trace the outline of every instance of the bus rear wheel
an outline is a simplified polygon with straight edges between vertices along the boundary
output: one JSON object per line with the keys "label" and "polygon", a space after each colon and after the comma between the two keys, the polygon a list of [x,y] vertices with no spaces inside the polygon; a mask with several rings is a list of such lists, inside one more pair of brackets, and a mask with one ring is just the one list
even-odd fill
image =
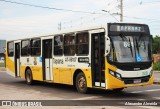
{"label": "bus rear wheel", "polygon": [[83,93],[87,93],[88,88],[87,87],[87,83],[85,75],[81,72],[81,73],[78,74],[76,78],[76,88],[78,92]]}
{"label": "bus rear wheel", "polygon": [[32,73],[30,69],[27,69],[26,72],[25,76],[26,80],[26,82],[28,85],[32,85],[33,83],[33,78]]}

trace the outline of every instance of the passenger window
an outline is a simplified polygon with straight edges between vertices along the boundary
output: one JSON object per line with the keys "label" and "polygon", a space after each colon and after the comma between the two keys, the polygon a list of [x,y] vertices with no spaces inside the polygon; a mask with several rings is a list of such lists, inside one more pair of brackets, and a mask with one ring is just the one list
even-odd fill
{"label": "passenger window", "polygon": [[8,42],[7,47],[8,45],[8,56],[11,57],[14,55],[14,42]]}
{"label": "passenger window", "polygon": [[23,40],[21,43],[21,56],[29,56],[30,54],[30,40]]}
{"label": "passenger window", "polygon": [[75,35],[73,34],[67,34],[69,35],[65,35],[64,38],[64,55],[68,55],[71,56],[75,55]]}
{"label": "passenger window", "polygon": [[61,35],[57,36],[55,36],[54,39],[54,49],[53,52],[54,50],[54,55],[63,55],[63,36]]}
{"label": "passenger window", "polygon": [[76,44],[76,54],[79,55],[88,55],[89,51],[89,36],[88,32],[83,32],[85,33],[77,33],[76,36],[77,39]]}
{"label": "passenger window", "polygon": [[39,39],[32,39],[31,42],[31,55],[34,56],[40,56],[41,54],[41,39],[37,38]]}

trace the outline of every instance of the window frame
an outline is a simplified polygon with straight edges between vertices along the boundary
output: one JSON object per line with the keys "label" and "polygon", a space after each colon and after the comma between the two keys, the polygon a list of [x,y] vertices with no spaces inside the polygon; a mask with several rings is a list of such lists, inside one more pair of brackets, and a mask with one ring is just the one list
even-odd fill
{"label": "window frame", "polygon": [[[33,57],[37,57],[41,56],[41,46],[42,48],[41,44],[42,46],[41,42],[41,38],[34,38],[30,40],[30,55]],[[32,53],[32,49],[35,48],[40,48],[40,53],[37,55],[33,55]],[[40,42],[40,47],[33,47],[32,45],[34,40],[39,40]]]}
{"label": "window frame", "polygon": [[[64,56],[75,56],[76,54],[76,43],[75,45],[76,41],[76,34],[74,33],[67,33],[69,34],[64,34],[63,40],[64,38],[63,43],[64,41],[63,45],[64,47],[62,48],[64,48],[63,52]],[[69,47],[73,46],[74,48],[74,54],[65,54],[65,47],[68,46]],[[68,37],[66,36],[70,37],[74,37],[74,42],[75,40],[74,44],[66,44],[65,42],[65,40],[66,42],[65,37]],[[68,41],[70,41],[70,38],[69,39]],[[70,43],[71,42],[69,42],[69,43]]]}
{"label": "window frame", "polygon": [[[56,56],[63,56],[64,55],[64,35],[62,34],[58,35],[56,35],[53,37],[54,45],[53,43],[53,47],[54,51],[53,49],[53,55]],[[55,45],[55,38],[59,36],[62,37],[62,45]],[[58,47],[61,46],[63,47],[62,50],[62,54],[60,54],[56,55],[55,52],[55,47]]]}
{"label": "window frame", "polygon": [[[11,42],[7,42],[7,51],[8,57],[14,57],[14,41],[9,41]],[[13,48],[11,49],[9,48],[9,44],[12,43],[13,43]],[[9,50],[13,50],[13,54],[11,55],[9,54]]]}
{"label": "window frame", "polygon": [[[90,42],[89,44],[90,40],[89,35],[90,35],[88,31],[83,31],[85,32],[80,32],[76,33],[76,56],[88,56],[89,54],[89,46]],[[87,33],[88,41],[89,42],[83,43],[79,43],[78,40],[78,34],[85,34],[83,33]],[[78,45],[89,45],[87,46],[88,50],[88,53],[86,54],[82,54],[78,53]]]}
{"label": "window frame", "polygon": [[[31,45],[30,41],[32,41],[30,39],[24,39],[26,40],[21,40],[21,53],[21,57],[26,57],[31,55]],[[25,49],[23,48],[22,47],[22,45],[23,41],[27,41],[28,40],[29,44],[28,43],[29,47],[27,47],[28,53],[27,55],[22,55],[22,49]]]}

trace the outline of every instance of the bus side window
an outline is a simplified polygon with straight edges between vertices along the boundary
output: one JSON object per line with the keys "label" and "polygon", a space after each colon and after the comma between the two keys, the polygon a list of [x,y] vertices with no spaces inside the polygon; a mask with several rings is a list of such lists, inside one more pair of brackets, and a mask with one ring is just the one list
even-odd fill
{"label": "bus side window", "polygon": [[29,39],[27,40],[23,40],[21,43],[21,56],[29,56],[30,54],[30,40]]}
{"label": "bus side window", "polygon": [[8,42],[7,47],[8,45],[8,56],[11,57],[14,55],[14,42]]}
{"label": "bus side window", "polygon": [[77,33],[76,38],[77,39],[76,42],[77,40],[76,45],[77,43],[76,48],[76,54],[79,55],[88,55],[89,51],[89,36],[88,32],[84,32],[82,33]]}
{"label": "bus side window", "polygon": [[54,39],[54,49],[53,52],[54,50],[54,55],[63,55],[63,36],[61,35],[57,35],[59,36],[55,36]]}
{"label": "bus side window", "polygon": [[32,39],[31,42],[31,55],[34,56],[40,56],[41,54],[41,41],[38,37],[38,39]]}
{"label": "bus side window", "polygon": [[68,34],[64,36],[64,43],[65,41],[64,46],[64,55],[72,56],[75,55],[75,38],[74,34]]}

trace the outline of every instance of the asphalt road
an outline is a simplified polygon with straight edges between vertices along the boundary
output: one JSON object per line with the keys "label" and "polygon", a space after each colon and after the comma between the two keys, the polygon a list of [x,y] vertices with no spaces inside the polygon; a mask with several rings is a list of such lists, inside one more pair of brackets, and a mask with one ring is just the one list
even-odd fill
{"label": "asphalt road", "polygon": [[[108,100],[113,102],[117,102],[117,100],[121,100],[119,101],[126,100],[134,100],[138,101],[149,100],[158,100],[160,103],[160,85],[154,85],[139,87],[127,88],[122,91],[123,92],[115,93],[116,92],[102,90],[92,89],[89,94],[79,94],[73,86],[56,84],[48,83],[43,83],[39,82],[34,85],[31,86],[26,84],[24,79],[16,78],[14,78],[3,72],[1,72],[0,75],[0,100],[60,100],[60,101],[65,103],[66,102],[61,100],[66,100],[69,104],[73,105],[75,103],[74,101],[78,100],[82,100],[82,101],[79,105],[83,106],[84,105],[91,105],[91,106],[99,103],[99,102],[95,100]],[[137,109],[138,108],[157,108],[159,107],[151,106],[136,106]],[[124,108],[123,106],[119,106],[115,108]],[[129,109],[136,107],[131,106],[132,107],[128,107]],[[90,100],[95,101],[93,102],[87,102]]]}

